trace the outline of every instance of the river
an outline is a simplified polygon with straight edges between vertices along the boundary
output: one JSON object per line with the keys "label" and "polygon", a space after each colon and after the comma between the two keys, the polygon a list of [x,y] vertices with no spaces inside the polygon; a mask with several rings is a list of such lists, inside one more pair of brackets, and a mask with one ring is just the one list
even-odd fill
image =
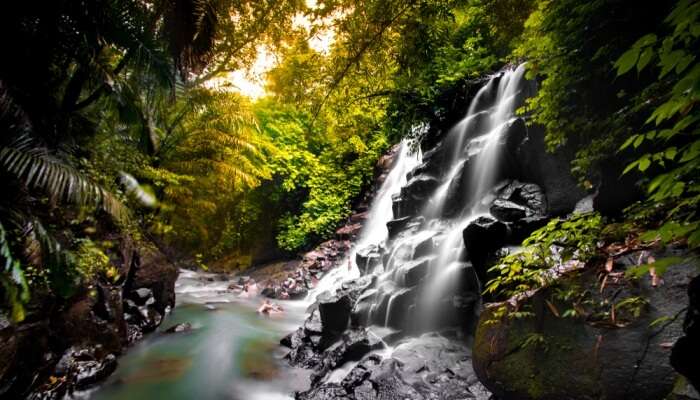
{"label": "river", "polygon": [[[217,280],[215,275],[182,270],[176,284],[177,304],[156,332],[150,334],[120,357],[118,369],[98,388],[75,394],[76,399],[110,400],[117,399],[222,399],[272,400],[293,398],[294,391],[307,389],[309,382],[309,371],[290,367],[282,360],[286,350],[279,345],[280,338],[293,331],[303,322],[308,303],[304,301],[277,301],[284,309],[284,313],[265,316],[256,312],[262,300],[258,296],[243,297],[226,290],[230,282]],[[180,323],[190,323],[193,329],[187,332],[163,333],[166,329]]]}

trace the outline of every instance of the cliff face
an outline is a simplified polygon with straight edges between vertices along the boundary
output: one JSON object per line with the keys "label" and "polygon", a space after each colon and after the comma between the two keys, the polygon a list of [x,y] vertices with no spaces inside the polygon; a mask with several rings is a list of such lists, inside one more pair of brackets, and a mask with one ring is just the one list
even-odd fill
{"label": "cliff face", "polygon": [[136,244],[126,238],[111,238],[120,243],[119,250],[108,255],[119,269],[120,278],[116,284],[96,280],[83,287],[71,297],[65,300],[54,297],[35,299],[25,321],[15,326],[0,318],[0,397],[10,399],[27,397],[36,398],[62,398],[64,394],[83,388],[104,378],[113,372],[116,367],[116,357],[128,346],[140,339],[143,334],[155,330],[174,304],[174,286],[178,271],[154,245],[146,243]]}

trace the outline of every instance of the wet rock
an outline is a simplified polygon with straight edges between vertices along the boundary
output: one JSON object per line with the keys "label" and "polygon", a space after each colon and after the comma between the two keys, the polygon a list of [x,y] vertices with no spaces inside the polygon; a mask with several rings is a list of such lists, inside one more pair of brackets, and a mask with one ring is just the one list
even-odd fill
{"label": "wet rock", "polygon": [[406,227],[407,223],[411,220],[411,216],[405,216],[405,217],[393,219],[386,224],[388,232],[389,238],[395,237],[395,235]]}
{"label": "wet rock", "polygon": [[355,261],[362,275],[364,275],[371,272],[375,267],[381,263],[381,257],[382,255],[379,246],[375,245],[370,245],[357,251]]}
{"label": "wet rock", "polygon": [[432,260],[434,260],[434,257],[423,257],[419,259],[405,264],[401,267],[401,271],[403,275],[403,284],[407,287],[411,287],[419,284],[422,279],[428,274],[430,265]]}
{"label": "wet rock", "polygon": [[140,288],[135,290],[134,291],[134,295],[135,293],[134,299],[138,301],[140,305],[144,304],[148,301],[153,298],[153,291],[147,288]]}
{"label": "wet rock", "polygon": [[276,288],[271,286],[268,286],[264,288],[260,291],[261,296],[274,299],[277,298],[277,292]]}
{"label": "wet rock", "polygon": [[487,400],[490,395],[479,383],[472,369],[469,349],[464,344],[435,335],[427,335],[398,344],[390,358],[385,359],[375,354],[370,354],[363,358],[343,379],[340,384],[334,383],[320,384],[309,391],[297,394],[298,399],[321,399],[328,395],[357,399],[468,399]]}
{"label": "wet rock", "polygon": [[180,323],[170,327],[164,330],[163,332],[167,334],[180,333],[188,332],[192,331],[193,327],[190,323],[186,322],[187,323]]}
{"label": "wet rock", "polygon": [[438,233],[433,233],[428,235],[422,235],[421,239],[413,244],[413,248],[412,257],[415,258],[424,257],[433,254],[436,247],[435,241]]}
{"label": "wet rock", "polygon": [[318,310],[314,310],[304,323],[303,327],[304,331],[307,335],[321,335],[323,332],[323,328],[322,323],[320,317],[320,313]]}
{"label": "wet rock", "polygon": [[350,314],[353,305],[349,295],[332,295],[329,293],[323,293],[318,298],[319,302],[318,307],[324,332],[331,334],[339,334],[347,328],[349,322]]}
{"label": "wet rock", "polygon": [[341,228],[336,231],[336,236],[341,240],[354,240],[362,229],[362,224],[357,223],[355,224],[347,225]]}
{"label": "wet rock", "polygon": [[296,400],[339,400],[351,399],[343,387],[337,384],[330,384],[314,389],[312,389],[306,392],[296,394],[295,397]]}
{"label": "wet rock", "polygon": [[[481,314],[476,332],[473,350],[473,366],[482,383],[500,398],[530,399],[535,398],[624,398],[646,400],[666,398],[673,388],[678,377],[669,363],[670,346],[682,333],[681,320],[671,320],[650,329],[650,323],[660,318],[676,315],[685,306],[682,300],[695,267],[689,260],[669,267],[663,277],[664,283],[655,287],[651,287],[651,280],[646,277],[633,284],[629,282],[608,283],[602,290],[595,269],[561,276],[555,287],[546,287],[521,300],[521,307],[528,306],[536,316],[529,318],[506,318],[494,317],[495,307],[487,307]],[[604,304],[605,299],[615,298],[616,303],[638,296],[648,302],[648,306],[642,306],[637,315],[618,308],[614,325],[609,317],[563,318],[554,315],[544,300],[555,299],[556,287],[575,287],[591,296],[589,304]],[[533,334],[542,334],[545,341],[542,345],[523,346],[524,341]],[[572,306],[563,301],[555,301],[553,306],[561,310]]]}
{"label": "wet rock", "polygon": [[491,217],[480,217],[468,225],[463,232],[463,238],[468,255],[474,266],[481,282],[486,282],[486,263],[488,259],[494,252],[505,244],[508,233],[507,226],[503,223]]}
{"label": "wet rock", "polygon": [[84,388],[97,382],[103,379],[112,373],[117,368],[117,362],[114,354],[105,354],[100,346],[86,348],[71,348],[67,350],[56,365],[54,371],[54,375],[60,377],[65,377],[69,387],[79,389]]}
{"label": "wet rock", "polygon": [[401,190],[401,194],[402,198],[417,201],[422,201],[432,194],[439,184],[439,182],[435,177],[427,175],[420,175],[412,178]]}
{"label": "wet rock", "polygon": [[350,361],[358,361],[369,352],[376,349],[382,348],[383,344],[377,338],[368,335],[367,329],[356,329],[347,331],[340,340],[325,350],[321,356],[321,363],[311,378],[313,383],[317,383],[335,368],[344,364]]}
{"label": "wet rock", "polygon": [[[155,308],[146,306],[140,306],[139,309],[140,319],[138,324],[144,333],[152,332],[159,326],[162,321],[162,316]],[[209,307],[207,304],[207,308]]]}
{"label": "wet rock", "polygon": [[397,329],[403,329],[407,328],[410,322],[409,307],[414,304],[418,291],[416,287],[411,288],[404,288],[399,290],[392,295],[388,301],[386,310],[388,326]]}
{"label": "wet rock", "polygon": [[468,188],[472,179],[472,175],[470,166],[471,160],[466,160],[465,162],[458,165],[453,179],[448,185],[443,207],[443,216],[455,216],[459,214],[464,207],[468,205],[469,193]]}
{"label": "wet rock", "polygon": [[396,194],[392,195],[392,210],[394,218],[401,218],[409,216],[413,216],[417,214],[420,208],[420,203],[412,199],[402,196],[400,192]]}
{"label": "wet rock", "polygon": [[154,301],[152,305],[159,314],[163,315],[167,307],[173,307],[175,303],[175,293],[174,288],[178,273],[177,268],[169,261],[165,255],[154,247],[144,246],[139,249],[139,263],[133,274],[128,277],[125,283],[125,293],[144,288],[150,289],[153,295]]}
{"label": "wet rock", "polygon": [[500,199],[496,199],[490,208],[490,213],[494,216],[501,221],[508,222],[512,222],[526,217],[527,213],[527,208],[523,206],[508,200]]}
{"label": "wet rock", "polygon": [[673,368],[687,378],[690,383],[694,386],[696,390],[700,391],[700,371],[697,367],[697,360],[700,360],[700,276],[696,276],[690,283],[687,291],[689,300],[688,307],[683,324],[683,330],[685,335],[677,340],[673,347],[670,359],[671,364]]}

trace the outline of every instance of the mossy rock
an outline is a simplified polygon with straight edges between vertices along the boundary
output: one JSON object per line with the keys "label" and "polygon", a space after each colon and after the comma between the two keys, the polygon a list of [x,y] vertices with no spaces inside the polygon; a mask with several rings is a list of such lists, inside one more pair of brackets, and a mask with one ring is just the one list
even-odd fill
{"label": "mossy rock", "polygon": [[615,284],[608,283],[603,290],[595,272],[590,270],[576,273],[560,278],[557,289],[574,287],[582,292],[587,290],[592,304],[601,304],[605,298],[611,300],[610,304],[634,297],[647,300],[637,317],[618,315],[616,323],[609,323],[601,316],[573,317],[560,317],[570,304],[556,300],[555,287],[541,289],[522,302],[535,316],[520,318],[496,318],[497,307],[490,305],[481,314],[476,333],[473,354],[474,369],[483,384],[501,400],[550,399],[662,399],[671,393],[678,375],[671,366],[669,360],[672,344],[682,335],[682,311],[687,304],[686,290],[688,283],[697,272],[697,266],[682,263],[669,268],[663,278],[665,283],[653,288],[647,276],[635,282],[623,279]]}

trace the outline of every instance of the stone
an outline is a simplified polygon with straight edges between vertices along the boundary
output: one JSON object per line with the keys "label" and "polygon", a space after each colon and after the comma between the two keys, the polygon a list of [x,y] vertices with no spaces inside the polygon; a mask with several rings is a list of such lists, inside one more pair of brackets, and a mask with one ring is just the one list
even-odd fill
{"label": "stone", "polygon": [[513,177],[522,181],[535,183],[542,188],[547,200],[547,209],[546,214],[553,216],[565,215],[571,212],[579,201],[588,194],[579,186],[577,181],[571,174],[571,161],[575,156],[575,152],[572,146],[563,146],[553,153],[547,152],[544,141],[545,132],[543,128],[538,126],[532,126],[527,128],[527,137],[517,147],[517,170]]}
{"label": "stone", "polygon": [[382,254],[379,246],[375,245],[370,245],[360,249],[356,253],[355,260],[356,264],[362,275],[370,273],[377,265],[381,264]]}
{"label": "stone", "polygon": [[427,175],[420,175],[412,178],[401,190],[401,194],[402,198],[414,201],[422,201],[432,194],[435,189],[439,186],[439,182],[435,177]]}
{"label": "stone", "polygon": [[389,327],[402,330],[408,328],[411,322],[408,311],[410,306],[414,304],[418,291],[416,287],[411,288],[403,288],[392,294],[388,301],[386,312],[388,315],[386,319]]}
{"label": "stone", "polygon": [[179,323],[168,328],[162,332],[168,334],[189,332],[193,330],[193,328],[191,324],[187,322],[183,323]]}
{"label": "stone", "polygon": [[322,326],[324,333],[335,334],[339,334],[345,330],[348,325],[353,304],[352,303],[349,295],[332,295],[329,293],[323,293],[318,298],[319,302],[318,307],[320,315]]}
{"label": "stone", "polygon": [[422,279],[428,274],[430,265],[434,257],[423,257],[419,259],[412,261],[401,266],[401,270],[403,275],[403,284],[407,287],[411,287],[419,284]]}
{"label": "stone", "polygon": [[[682,301],[697,262],[686,260],[670,266],[663,276],[664,283],[653,288],[650,278],[645,277],[634,283],[628,282],[610,283],[602,289],[595,268],[559,276],[557,285],[546,287],[520,299],[520,307],[528,306],[535,315],[531,318],[508,318],[494,317],[495,305],[487,306],[481,314],[476,331],[473,349],[473,366],[482,383],[499,398],[594,398],[651,400],[666,398],[673,389],[678,376],[672,368],[669,357],[672,353],[669,345],[682,335],[681,320],[670,320],[650,330],[650,324],[659,318],[677,315],[685,305]],[[556,299],[554,293],[558,287],[575,287],[590,294],[590,304],[603,304],[605,299],[614,298],[617,304],[627,298],[642,297],[649,305],[641,308],[637,316],[622,309],[617,310],[616,324],[610,324],[610,317],[564,318],[554,315],[544,300]],[[541,334],[546,342],[542,345],[522,346],[523,341],[533,334]],[[561,310],[571,306],[562,300],[554,300],[553,306]],[[697,360],[693,359],[692,368],[696,368]],[[657,254],[657,259],[668,255]]]}
{"label": "stone", "polygon": [[482,282],[486,282],[486,262],[493,253],[505,244],[508,235],[508,231],[507,227],[504,223],[493,218],[484,216],[478,218],[467,226],[463,232],[463,238],[468,255],[473,264],[479,278]]}
{"label": "stone", "polygon": [[396,234],[405,228],[407,224],[412,218],[409,216],[403,216],[405,217],[393,219],[386,224],[388,232],[389,238],[393,238]]}
{"label": "stone", "polygon": [[526,217],[527,213],[527,208],[523,206],[508,200],[496,199],[493,203],[489,210],[491,214],[501,221],[508,222],[512,222]]}
{"label": "stone", "polygon": [[696,276],[689,284],[687,292],[689,300],[688,307],[683,324],[683,328],[685,336],[679,338],[673,346],[670,359],[671,364],[673,368],[687,378],[690,383],[694,386],[696,390],[700,391],[700,371],[698,368],[697,363],[700,358],[700,276]]}
{"label": "stone", "polygon": [[362,228],[362,223],[356,223],[354,224],[350,224],[342,227],[336,231],[336,237],[340,240],[352,240],[356,238]]}

